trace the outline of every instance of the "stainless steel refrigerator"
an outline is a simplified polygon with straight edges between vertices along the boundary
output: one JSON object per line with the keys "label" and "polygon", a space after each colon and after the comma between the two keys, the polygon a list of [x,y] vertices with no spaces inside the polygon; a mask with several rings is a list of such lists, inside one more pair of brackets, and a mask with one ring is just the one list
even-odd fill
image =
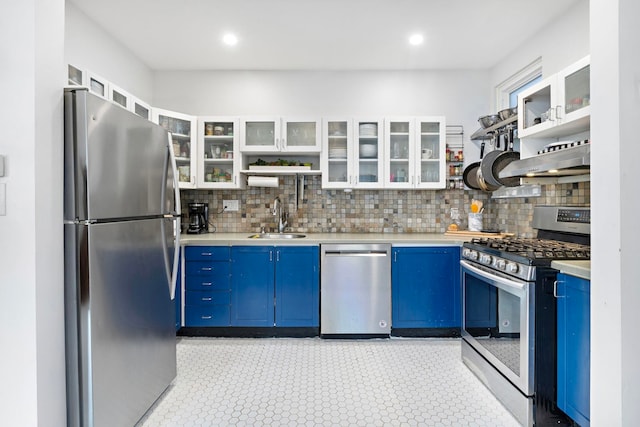
{"label": "stainless steel refrigerator", "polygon": [[176,350],[174,298],[177,272],[180,211],[176,169],[167,130],[80,88],[64,90],[65,131],[64,162],[65,306],[68,426],[130,427],[138,421],[176,377]]}

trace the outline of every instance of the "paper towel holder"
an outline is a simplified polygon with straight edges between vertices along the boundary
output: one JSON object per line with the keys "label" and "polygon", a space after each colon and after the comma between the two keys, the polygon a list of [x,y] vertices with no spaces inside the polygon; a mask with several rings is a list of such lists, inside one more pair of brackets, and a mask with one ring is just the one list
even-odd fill
{"label": "paper towel holder", "polygon": [[247,176],[247,185],[253,187],[269,187],[273,188],[279,186],[279,178],[280,177],[276,176],[249,175],[251,176]]}

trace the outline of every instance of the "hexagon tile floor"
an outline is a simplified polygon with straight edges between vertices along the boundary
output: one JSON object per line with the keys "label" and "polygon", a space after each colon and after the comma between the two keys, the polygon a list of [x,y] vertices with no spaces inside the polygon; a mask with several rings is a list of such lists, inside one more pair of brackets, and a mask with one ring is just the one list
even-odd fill
{"label": "hexagon tile floor", "polygon": [[461,362],[459,339],[418,339],[328,340],[318,338],[300,339],[276,338],[270,339],[180,338],[177,347],[177,379],[138,424],[138,427],[227,426],[479,426],[519,426],[518,422]]}

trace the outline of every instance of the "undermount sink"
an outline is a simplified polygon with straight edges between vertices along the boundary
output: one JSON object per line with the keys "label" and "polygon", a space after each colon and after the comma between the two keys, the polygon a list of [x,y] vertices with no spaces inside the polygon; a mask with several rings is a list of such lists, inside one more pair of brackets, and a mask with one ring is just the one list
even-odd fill
{"label": "undermount sink", "polygon": [[306,234],[280,233],[259,233],[248,236],[248,238],[267,239],[293,239],[302,238],[306,237]]}

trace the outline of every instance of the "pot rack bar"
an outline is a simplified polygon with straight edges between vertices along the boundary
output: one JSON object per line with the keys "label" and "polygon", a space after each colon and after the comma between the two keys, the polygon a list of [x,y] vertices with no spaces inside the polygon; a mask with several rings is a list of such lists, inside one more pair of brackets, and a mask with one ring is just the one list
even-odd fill
{"label": "pot rack bar", "polygon": [[512,123],[517,122],[518,117],[515,115],[506,120],[499,122],[494,125],[484,129],[480,129],[473,133],[470,138],[472,140],[485,140],[492,139],[497,130],[498,134],[502,133],[504,127]]}

